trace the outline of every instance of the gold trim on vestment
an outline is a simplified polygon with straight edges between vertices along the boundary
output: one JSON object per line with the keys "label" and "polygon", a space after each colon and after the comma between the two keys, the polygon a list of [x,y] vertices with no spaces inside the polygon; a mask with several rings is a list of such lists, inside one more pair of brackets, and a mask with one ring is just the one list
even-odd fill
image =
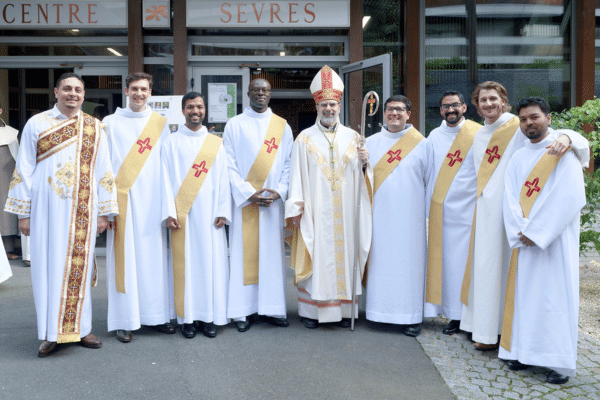
{"label": "gold trim on vestment", "polygon": [[474,121],[466,120],[454,140],[439,170],[431,199],[430,206],[428,237],[428,250],[426,292],[426,302],[441,305],[442,296],[443,256],[443,214],[445,198],[454,179],[472,145],[475,134],[482,126]]}
{"label": "gold trim on vestment", "polygon": [[412,126],[382,157],[377,163],[373,169],[374,181],[373,194],[375,194],[382,183],[402,160],[425,138]]}
{"label": "gold trim on vestment", "polygon": [[[256,191],[261,190],[270,172],[276,157],[286,125],[286,121],[282,118],[274,114],[272,114],[263,143],[255,160],[250,170],[247,175],[246,180],[253,186]],[[248,285],[257,284],[259,280],[259,220],[260,208],[256,203],[252,203],[242,208],[243,253],[244,279],[244,285]]]}
{"label": "gold trim on vestment", "polygon": [[175,204],[177,215],[177,219],[180,225],[179,229],[171,232],[171,241],[174,282],[175,308],[176,313],[180,318],[185,318],[185,245],[187,216],[206,178],[217,155],[223,139],[208,133],[200,150],[191,166],[178,191],[175,200]]}
{"label": "gold trim on vestment", "polygon": [[[95,173],[95,165],[100,137],[100,121],[80,111],[75,119],[75,124],[68,124],[58,127],[63,130],[69,127],[75,130],[77,167],[75,171],[76,175],[72,197],[72,207],[65,267],[64,272],[58,323],[58,343],[63,343],[80,341],[80,329],[81,317],[89,265],[91,241],[95,239],[95,235],[92,231],[93,221]],[[65,142],[73,142],[71,133],[61,136]]]}
{"label": "gold trim on vestment", "polygon": [[[167,119],[156,112],[152,112],[148,122],[123,161],[116,178],[115,182],[117,189],[117,200],[119,213],[115,218],[117,228],[114,237],[115,265],[115,282],[117,292],[126,293],[125,286],[125,238],[128,207],[128,196],[129,192],[151,153],[154,150],[166,123]],[[160,148],[156,150],[160,153]]]}
{"label": "gold trim on vestment", "polygon": [[[521,189],[519,200],[523,213],[523,218],[528,218],[530,212],[540,193],[556,166],[562,156],[556,156],[545,153],[532,169]],[[511,348],[512,327],[514,314],[514,303],[519,247],[512,250],[506,290],[502,329],[501,346],[509,352]]]}
{"label": "gold trim on vestment", "polygon": [[39,162],[78,141],[78,131],[79,127],[78,116],[68,119],[44,131],[38,135],[36,162]]}
{"label": "gold trim on vestment", "polygon": [[468,258],[464,274],[460,298],[462,303],[468,306],[468,297],[470,288],[475,228],[477,209],[477,201],[495,170],[509,143],[519,127],[519,119],[515,116],[501,126],[494,132],[487,145],[486,154],[483,158],[477,176],[477,194],[470,239]]}

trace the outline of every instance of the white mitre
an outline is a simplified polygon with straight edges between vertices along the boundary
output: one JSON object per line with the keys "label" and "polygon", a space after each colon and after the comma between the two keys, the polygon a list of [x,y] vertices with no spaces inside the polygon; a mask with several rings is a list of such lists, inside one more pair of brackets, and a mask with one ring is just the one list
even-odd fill
{"label": "white mitre", "polygon": [[334,100],[340,103],[343,94],[344,86],[343,82],[337,73],[328,66],[324,66],[314,78],[310,86],[310,89],[314,99],[317,104],[323,101],[330,100]]}

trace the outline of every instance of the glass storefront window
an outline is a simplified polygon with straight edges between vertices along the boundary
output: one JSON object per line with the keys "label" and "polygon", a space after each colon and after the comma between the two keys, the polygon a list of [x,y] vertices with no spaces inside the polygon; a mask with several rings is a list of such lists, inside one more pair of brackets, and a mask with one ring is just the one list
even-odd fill
{"label": "glass storefront window", "polygon": [[150,65],[144,65],[144,72],[151,74],[153,77],[153,83],[152,94],[156,96],[174,95],[174,82],[173,65],[163,64],[152,64]]}
{"label": "glass storefront window", "polygon": [[564,0],[543,0],[535,3],[517,4],[509,0],[501,0],[491,3],[473,0],[441,1],[426,0],[426,32],[425,47],[426,69],[426,132],[440,125],[442,119],[439,110],[439,98],[445,90],[457,90],[463,93],[469,106],[467,118],[480,119],[470,101],[470,95],[477,83],[489,80],[498,81],[507,88],[510,103],[514,105],[523,97],[536,95],[547,99],[553,111],[559,111],[570,106],[571,55],[570,38],[570,13],[564,10],[571,5],[564,4]]}
{"label": "glass storefront window", "polygon": [[93,44],[69,45],[54,44],[50,45],[15,44],[11,44],[7,46],[7,55],[10,56],[93,56],[127,56],[127,45]]}
{"label": "glass storefront window", "polygon": [[256,43],[196,43],[192,44],[192,56],[344,56],[344,42],[326,42],[312,43],[308,42],[298,43],[273,42],[267,43]]}

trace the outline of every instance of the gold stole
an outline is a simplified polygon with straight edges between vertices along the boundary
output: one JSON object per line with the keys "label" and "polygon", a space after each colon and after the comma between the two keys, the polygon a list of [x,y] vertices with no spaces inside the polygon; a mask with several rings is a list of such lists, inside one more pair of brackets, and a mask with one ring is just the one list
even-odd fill
{"label": "gold stole", "polygon": [[435,184],[430,205],[428,240],[428,253],[427,270],[426,301],[430,303],[441,305],[442,289],[443,219],[443,211],[445,198],[455,176],[462,165],[462,163],[472,145],[475,134],[483,126],[470,120],[466,120],[454,140],[445,158],[449,158],[449,163],[444,162],[440,168]]}
{"label": "gold stole", "polygon": [[375,166],[373,171],[374,181],[373,194],[375,194],[379,187],[400,162],[404,158],[425,138],[413,127],[412,127],[394,144],[386,154],[385,153]]}
{"label": "gold stole", "polygon": [[175,199],[175,203],[177,214],[177,219],[181,227],[180,229],[171,232],[171,239],[173,263],[175,306],[176,312],[179,317],[185,318],[185,251],[186,225],[187,215],[191,208],[216,157],[222,142],[222,139],[212,134],[208,134],[202,146],[178,191]]}
{"label": "gold stole", "polygon": [[[519,126],[519,119],[515,116],[497,129],[491,137],[486,150],[486,155],[482,160],[477,177],[477,193],[476,202],[498,165],[503,154]],[[470,286],[473,248],[477,208],[477,203],[474,211],[467,264],[465,270],[461,291],[461,302],[468,306],[468,298]]]}
{"label": "gold stole", "polygon": [[[545,153],[532,169],[521,189],[519,200],[523,213],[523,217],[527,218],[535,202],[548,179],[558,162],[562,156],[555,156]],[[514,301],[519,248],[512,249],[505,299],[501,340],[501,346],[510,352],[511,344],[512,327],[514,311]]]}
{"label": "gold stole", "polygon": [[90,250],[91,242],[95,240],[95,232],[92,232],[93,219],[95,174],[95,165],[100,137],[101,122],[96,119],[80,111],[77,115],[44,132],[39,135],[37,150],[37,163],[75,143],[76,148],[76,161],[77,165],[73,191],[71,218],[69,223],[68,244],[59,312],[57,343],[80,342],[80,328],[82,308],[85,296],[86,282],[91,254]]}
{"label": "gold stole", "polygon": [[117,200],[119,213],[115,218],[117,226],[114,239],[115,257],[115,280],[117,292],[126,293],[125,288],[125,238],[128,201],[128,194],[130,190],[159,139],[167,120],[168,119],[153,111],[149,120],[136,141],[123,161],[115,180],[117,191]]}
{"label": "gold stole", "polygon": [[[246,181],[250,183],[258,191],[262,188],[270,172],[276,156],[284,131],[287,122],[282,118],[274,114],[272,114],[263,144],[247,176]],[[259,206],[253,203],[242,208],[243,252],[244,278],[244,285],[258,284],[259,254]]]}

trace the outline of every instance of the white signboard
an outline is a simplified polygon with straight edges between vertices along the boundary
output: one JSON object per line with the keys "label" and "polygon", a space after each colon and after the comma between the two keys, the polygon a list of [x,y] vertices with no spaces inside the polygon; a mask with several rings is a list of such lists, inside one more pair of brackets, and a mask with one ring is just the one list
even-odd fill
{"label": "white signboard", "polygon": [[27,28],[32,29],[49,28],[53,29],[58,28],[127,28],[127,0],[72,0],[68,1],[60,0],[49,1],[37,0],[11,0],[0,2],[0,28],[4,29],[11,28]]}
{"label": "white signboard", "polygon": [[207,92],[208,90],[208,124],[217,123],[226,123],[228,120],[236,115],[236,106],[237,87],[236,83],[208,83]]}
{"label": "white signboard", "polygon": [[[183,96],[151,96],[146,105],[154,111],[167,118],[167,123],[171,132],[174,133],[178,131],[180,126],[185,125],[185,117],[183,116],[181,104]],[[127,98],[127,103],[129,102],[129,98]]]}
{"label": "white signboard", "polygon": [[170,28],[170,0],[155,1],[145,0],[143,2],[143,28]]}
{"label": "white signboard", "polygon": [[319,27],[332,28],[347,28],[350,24],[350,0],[276,1],[221,1],[187,0],[187,27],[200,28],[279,28],[293,29],[298,28],[315,28]]}

